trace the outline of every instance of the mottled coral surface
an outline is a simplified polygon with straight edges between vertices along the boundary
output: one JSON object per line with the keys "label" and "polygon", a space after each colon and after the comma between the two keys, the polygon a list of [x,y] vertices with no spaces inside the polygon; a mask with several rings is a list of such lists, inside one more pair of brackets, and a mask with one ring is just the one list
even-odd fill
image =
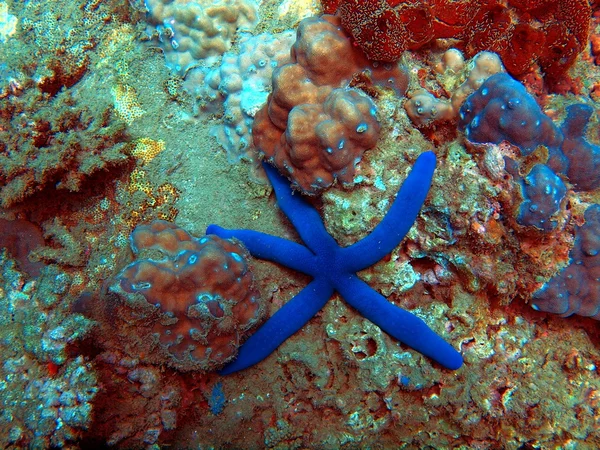
{"label": "mottled coral surface", "polygon": [[17,268],[4,249],[0,255],[0,445],[6,448],[45,448],[71,446],[80,438],[91,422],[93,400],[98,391],[97,378],[91,365],[80,355],[70,353],[68,347],[87,333],[91,327],[91,322],[79,314],[71,313],[70,308],[75,299],[67,293],[73,280],[55,266],[45,267],[38,279],[30,279]]}
{"label": "mottled coral surface", "polygon": [[324,10],[330,14],[337,12],[341,16],[343,25],[371,60],[396,61],[406,49],[418,49],[438,38],[455,38],[469,56],[484,50],[499,52],[508,71],[514,75],[524,75],[534,64],[539,64],[546,77],[556,82],[574,63],[577,56],[587,43],[590,27],[591,8],[587,0],[519,0],[506,2],[497,0],[483,2],[475,0],[420,0],[412,1],[390,0],[333,0],[323,1]]}
{"label": "mottled coral surface", "polygon": [[[232,360],[236,354],[243,336],[260,320],[263,309],[260,299],[253,286],[253,277],[248,265],[246,250],[240,244],[213,236],[194,238],[184,230],[167,221],[155,221],[148,225],[139,225],[131,235],[131,247],[137,259],[119,273],[117,279],[121,289],[127,293],[140,293],[148,303],[140,306],[139,302],[124,300],[135,310],[148,315],[148,320],[152,324],[147,332],[142,326],[139,331],[143,339],[150,341],[153,355],[143,358],[169,365],[180,370],[213,370]],[[154,251],[156,256],[143,258],[142,254],[151,255]]]}
{"label": "mottled coral surface", "polygon": [[592,317],[600,321],[600,205],[596,204],[585,210],[585,223],[576,229],[574,246],[569,255],[571,259],[570,264],[554,277],[538,291],[534,294],[532,304],[535,309],[568,316],[575,314]]}
{"label": "mottled coral surface", "polygon": [[[352,47],[347,36],[339,27],[339,19],[331,15],[321,18],[307,18],[299,24],[296,41],[293,46],[291,62],[277,69],[273,74],[273,90],[266,105],[257,113],[253,129],[254,146],[283,173],[290,178],[295,187],[305,193],[313,195],[332,185],[336,180],[347,186],[352,185],[356,165],[364,152],[376,144],[380,127],[377,117],[377,109],[371,98],[360,90],[349,87],[355,78],[370,86],[380,83],[402,94],[406,88],[406,76],[402,68],[393,65],[373,67],[360,50]],[[344,57],[344,64],[337,64],[340,57]]]}
{"label": "mottled coral surface", "polygon": [[110,6],[94,11],[84,8],[66,8],[61,11],[67,21],[78,21],[83,25],[76,31],[67,31],[53,15],[59,8],[53,6],[42,11],[38,4],[27,4],[19,28],[24,40],[9,39],[3,46],[6,57],[0,68],[0,206],[9,207],[45,189],[63,189],[69,191],[79,191],[89,179],[100,172],[116,169],[126,163],[125,144],[128,139],[124,124],[116,116],[105,88],[94,82],[92,73],[96,58],[90,58],[89,51],[97,46],[98,30],[105,17],[109,15]]}
{"label": "mottled coral surface", "polygon": [[[568,107],[583,101],[596,111],[600,100],[600,12],[596,0],[587,43],[588,4],[580,1],[431,1],[434,36],[445,36],[401,53],[404,81],[396,91],[373,86],[373,71],[352,72],[339,83],[363,92],[377,108],[379,138],[355,166],[351,187],[332,186],[309,199],[340,246],[348,246],[369,234],[384,215],[419,153],[433,149],[438,161],[432,187],[419,217],[400,246],[359,276],[393,303],[419,317],[460,351],[466,363],[459,371],[447,371],[394,340],[335,297],[308,324],[259,365],[224,378],[212,371],[181,371],[164,362],[153,329],[176,329],[173,318],[150,303],[141,293],[114,292],[119,273],[133,261],[129,238],[138,224],[167,219],[197,237],[209,223],[256,230],[295,241],[297,235],[275,205],[268,186],[252,177],[252,168],[243,161],[231,166],[209,130],[229,122],[219,108],[206,114],[181,87],[189,81],[166,66],[162,47],[148,37],[148,12],[144,1],[88,0],[0,1],[2,36],[0,70],[0,124],[12,151],[1,151],[3,174],[14,157],[20,172],[36,178],[29,184],[1,182],[0,228],[19,261],[14,264],[3,254],[1,280],[0,445],[5,447],[122,448],[280,448],[591,449],[600,448],[600,337],[597,320],[581,316],[565,317],[531,308],[545,306],[534,294],[572,267],[592,267],[592,275],[577,273],[567,281],[588,279],[587,290],[569,289],[569,299],[587,299],[567,305],[552,297],[556,312],[591,312],[597,230],[595,214],[600,197],[594,183],[598,137],[597,114]],[[482,48],[500,50],[503,65],[516,74],[543,113],[566,135],[562,150],[572,161],[573,171],[557,175],[567,188],[550,230],[518,224],[523,179],[548,160],[547,146],[537,146],[526,156],[510,142],[470,142],[453,119],[418,127],[408,118],[404,93],[424,89],[438,100],[459,104],[493,72],[471,70],[469,58]],[[253,261],[254,285],[264,302],[266,317],[275,313],[308,284],[306,277],[271,263]],[[254,34],[296,30],[302,16],[322,13],[316,2],[264,0]],[[356,67],[352,58],[326,48],[322,56],[337,72]],[[177,258],[148,247],[139,256],[173,266]],[[24,257],[40,263],[40,274],[23,274]],[[564,48],[566,58],[544,59],[542,53]],[[231,33],[231,55],[242,48],[239,34]],[[36,245],[14,249],[15,236]],[[359,49],[347,34],[338,30],[351,49]],[[463,30],[471,34],[455,40],[446,38]]]}

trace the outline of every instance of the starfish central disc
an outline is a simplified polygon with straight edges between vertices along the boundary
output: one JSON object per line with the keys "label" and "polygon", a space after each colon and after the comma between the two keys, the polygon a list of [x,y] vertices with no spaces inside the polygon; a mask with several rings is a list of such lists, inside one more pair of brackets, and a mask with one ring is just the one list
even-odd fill
{"label": "starfish central disc", "polygon": [[251,230],[228,230],[212,224],[207,229],[207,234],[214,234],[223,238],[235,238],[240,240],[254,257],[275,262],[310,276],[314,279],[299,293],[282,307],[243,344],[236,359],[219,372],[224,375],[239,371],[256,364],[266,358],[289,337],[302,328],[327,302],[334,292],[338,292],[342,298],[362,315],[391,336],[449,369],[458,369],[463,363],[460,353],[427,326],[423,320],[394,305],[359,278],[355,273],[378,262],[393,250],[401,241],[414,223],[429,190],[436,163],[435,153],[425,152],[419,156],[386,215],[368,236],[348,247],[340,247],[326,229],[317,210],[297,194],[293,194],[288,181],[269,165],[263,166],[274,189],[278,205],[295,227],[305,246],[282,238]]}

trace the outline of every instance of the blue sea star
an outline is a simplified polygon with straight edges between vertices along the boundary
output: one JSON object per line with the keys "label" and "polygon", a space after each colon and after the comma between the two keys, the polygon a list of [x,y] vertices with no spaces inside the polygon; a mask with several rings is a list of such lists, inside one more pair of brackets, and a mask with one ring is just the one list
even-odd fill
{"label": "blue sea star", "polygon": [[304,326],[326,303],[335,291],[362,315],[393,337],[449,369],[458,369],[463,361],[459,353],[426,325],[424,321],[410,313],[394,305],[360,279],[355,273],[376,263],[392,251],[401,241],[414,223],[429,190],[436,162],[435,153],[425,152],[418,158],[385,217],[368,236],[352,245],[342,248],[326,230],[317,210],[291,190],[288,180],[282,176],[271,166],[264,164],[267,175],[274,189],[278,205],[294,226],[305,246],[282,238],[251,230],[228,230],[212,224],[207,229],[207,234],[214,234],[223,238],[238,238],[254,257],[272,261],[311,276],[313,280],[299,293],[282,307],[241,346],[237,359],[226,365],[219,373],[225,375],[245,369],[263,360],[288,338]]}

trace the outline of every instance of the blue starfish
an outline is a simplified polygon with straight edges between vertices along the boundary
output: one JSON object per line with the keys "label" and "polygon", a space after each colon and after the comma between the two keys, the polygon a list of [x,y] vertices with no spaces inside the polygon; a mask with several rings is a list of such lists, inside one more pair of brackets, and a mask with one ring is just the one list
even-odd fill
{"label": "blue starfish", "polygon": [[391,252],[401,241],[414,223],[429,190],[436,162],[433,152],[425,152],[419,156],[410,174],[403,184],[387,214],[369,235],[356,243],[343,248],[328,234],[317,210],[291,190],[288,180],[267,164],[263,165],[274,189],[279,206],[294,226],[305,246],[288,240],[252,230],[228,230],[212,224],[207,229],[207,234],[214,234],[223,238],[236,238],[242,241],[251,254],[257,258],[269,260],[311,276],[313,280],[299,293],[280,309],[241,346],[237,359],[225,366],[220,373],[225,375],[245,369],[263,360],[288,338],[304,326],[326,303],[335,291],[362,315],[393,337],[449,369],[458,369],[463,362],[460,354],[427,326],[423,320],[392,304],[370,287],[357,276],[356,272],[374,264]]}

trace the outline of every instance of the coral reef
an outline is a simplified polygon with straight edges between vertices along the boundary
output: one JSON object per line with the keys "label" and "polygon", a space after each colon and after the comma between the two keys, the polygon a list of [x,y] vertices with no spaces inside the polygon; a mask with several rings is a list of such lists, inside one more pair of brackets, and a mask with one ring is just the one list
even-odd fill
{"label": "coral reef", "polygon": [[393,62],[399,59],[402,53],[408,49],[416,49],[427,43],[433,38],[432,13],[428,5],[418,3],[393,1],[391,5],[387,0],[366,1],[352,0],[348,1],[342,0],[336,12],[340,15],[342,25],[353,37],[369,59],[378,61]]}
{"label": "coral reef", "polygon": [[556,226],[556,221],[552,219],[560,211],[560,205],[566,194],[567,189],[563,181],[545,164],[536,164],[526,176],[520,179],[523,201],[519,208],[519,213],[517,219],[518,223],[525,226],[533,226],[541,230],[548,231],[553,230]]}
{"label": "coral reef", "polygon": [[122,270],[117,277],[119,287],[127,294],[141,294],[144,300],[140,302],[135,296],[124,296],[123,303],[152,324],[140,328],[137,332],[146,347],[144,360],[159,364],[166,364],[181,371],[200,370],[213,370],[234,359],[245,333],[259,322],[264,309],[258,295],[253,286],[253,276],[249,269],[245,249],[238,244],[212,236],[196,239],[180,228],[169,222],[157,220],[148,225],[139,225],[131,235],[131,246],[137,260]]}
{"label": "coral reef", "polygon": [[258,20],[257,3],[253,0],[213,0],[207,1],[173,0],[146,0],[145,4],[148,9],[148,21],[155,29],[164,52],[167,64],[173,71],[181,75],[185,75],[186,71],[204,60],[208,62],[226,52],[231,46],[233,39],[237,31],[252,31]]}
{"label": "coral reef", "polygon": [[[365,448],[600,449],[600,408],[597,247],[600,218],[598,103],[600,99],[600,1],[498,0],[324,1],[333,12],[341,2],[381,17],[353,17],[374,25],[358,37],[376,36],[384,54],[399,53],[397,35],[408,38],[398,64],[369,62],[355,39],[344,31],[340,17],[313,18],[298,38],[292,56],[283,54],[290,41],[273,42],[282,30],[296,30],[299,20],[322,11],[317,0],[266,0],[252,4],[222,0],[78,0],[68,2],[0,0],[0,134],[0,243],[16,262],[0,258],[0,448]],[[337,182],[309,197],[293,192],[292,200],[309,205],[298,222],[312,223],[307,212],[317,215],[340,250],[374,237],[420,154],[433,149],[437,162],[429,193],[403,241],[355,276],[380,295],[393,310],[404,310],[458,350],[465,365],[450,371],[399,341],[362,315],[366,304],[335,293],[306,324],[306,307],[289,322],[303,326],[259,364],[226,376],[212,371],[175,368],[161,346],[191,324],[184,312],[167,313],[161,297],[190,299],[200,277],[179,290],[181,277],[149,302],[143,294],[158,284],[128,294],[123,267],[147,267],[150,273],[197,273],[188,261],[138,238],[158,235],[135,230],[137,256],[132,254],[129,237],[140,223],[174,219],[190,233],[166,226],[162,245],[176,252],[179,245],[201,246],[198,234],[213,222],[232,230],[258,230],[286,250],[300,248],[306,233],[289,222],[265,182],[250,175],[260,155],[246,144],[254,115],[272,89],[273,73],[279,90],[262,110],[272,140],[267,149],[288,146],[288,131],[325,155],[327,147],[315,141],[317,123],[301,122],[309,135],[287,125],[302,96],[319,99],[307,106],[323,115],[326,97],[339,89],[344,113],[347,100],[369,103],[365,117],[377,121],[377,144],[361,154],[349,183]],[[270,324],[311,283],[310,276],[276,262],[251,259],[254,287]],[[487,136],[476,143],[477,126],[467,139],[458,127],[460,108],[473,92]],[[223,247],[242,255],[238,244],[209,237],[203,249],[235,269],[241,266]],[[509,80],[482,97],[483,81],[504,70],[516,76],[529,94]],[[202,303],[215,322],[227,309],[219,298]],[[152,17],[160,9],[180,10],[169,24]],[[513,119],[547,123],[546,137]],[[180,29],[193,36],[200,26],[207,34],[201,43],[188,41]],[[241,350],[252,341],[250,328],[238,336]],[[297,78],[276,78],[295,64]],[[511,98],[528,108],[507,111]],[[482,113],[490,96],[499,108]],[[317,275],[323,276],[342,264],[328,264]],[[359,262],[373,254],[368,248],[354,259]],[[509,124],[501,129],[498,118],[506,112]],[[230,153],[216,151],[220,138]],[[203,56],[195,60],[189,49],[197,49]],[[262,248],[267,257],[282,251]],[[360,125],[343,130],[354,136]]]}
{"label": "coral reef", "polygon": [[556,148],[560,146],[562,139],[562,134],[547,115],[543,113],[533,97],[529,94],[523,85],[506,74],[501,73],[489,77],[463,104],[460,110],[460,121],[459,126],[463,129],[467,138],[473,142],[497,144],[505,140],[519,147],[523,155],[527,156],[541,144],[549,148]]}
{"label": "coral reef", "polygon": [[497,144],[505,140],[519,148],[521,157],[531,156],[540,146],[545,156],[539,155],[542,163],[528,169],[512,158],[507,160],[507,169],[521,185],[522,202],[517,220],[520,224],[548,231],[554,229],[556,224],[550,218],[559,212],[560,204],[566,193],[566,187],[557,174],[566,174],[576,190],[592,190],[600,187],[600,176],[595,169],[600,166],[600,147],[589,142],[585,136],[585,129],[594,109],[584,104],[569,105],[566,109],[566,116],[560,128],[544,113],[523,85],[506,74],[501,73],[488,78],[475,93],[470,96],[461,107],[459,126],[464,129],[466,137],[473,142]]}
{"label": "coral reef", "polygon": [[575,104],[567,107],[566,112],[567,114],[561,128],[564,138],[561,146],[561,150],[568,162],[566,173],[570,181],[578,190],[589,191],[596,189],[600,186],[600,146],[589,142],[586,138],[586,129],[595,110],[590,106],[585,104]]}
{"label": "coral reef", "polygon": [[328,0],[323,3],[325,12],[331,14],[337,11],[341,17],[343,25],[371,60],[397,61],[405,49],[417,49],[437,38],[455,38],[469,57],[481,51],[491,51],[499,54],[509,73],[515,76],[524,74],[537,63],[549,80],[557,81],[574,63],[577,56],[587,44],[590,26],[591,9],[587,0],[560,0],[551,2],[528,0],[509,2],[498,0],[483,2],[468,0],[451,1],[446,0],[403,2],[396,0],[361,1],[357,0]]}
{"label": "coral reef", "polygon": [[4,326],[2,330],[2,343],[4,352],[9,350],[18,355],[25,351],[40,362],[50,362],[57,365],[64,364],[68,358],[66,351],[67,346],[87,333],[92,324],[80,314],[71,314],[70,309],[74,299],[67,296],[72,281],[69,276],[53,266],[44,267],[38,279],[28,282],[24,276],[13,269],[12,262],[4,255],[2,259],[4,289],[3,304],[3,312],[0,318]]}
{"label": "coral reef", "polygon": [[589,316],[600,321],[600,205],[595,204],[585,209],[585,224],[576,228],[574,246],[569,254],[570,264],[547,282],[542,288],[533,295],[532,305],[534,309],[559,314],[565,317],[575,314],[582,316]]}
{"label": "coral reef", "polygon": [[178,412],[182,406],[182,398],[186,388],[176,375],[162,372],[158,367],[142,363],[138,360],[127,356],[116,348],[101,353],[93,360],[104,389],[99,392],[95,402],[95,419],[88,435],[88,442],[96,442],[122,448],[146,448],[157,443],[160,438],[175,430],[178,425]]}
{"label": "coral reef", "polygon": [[420,129],[426,129],[432,127],[438,127],[449,121],[455,122],[458,118],[460,108],[467,97],[480,87],[483,82],[492,75],[505,71],[499,58],[496,54],[489,52],[480,52],[467,62],[464,61],[463,54],[456,49],[449,49],[442,56],[440,63],[436,65],[435,70],[439,75],[439,82],[445,94],[451,94],[449,99],[439,94],[435,95],[422,87],[408,93],[408,100],[404,103],[404,107],[413,124]]}
{"label": "coral reef", "polygon": [[[356,77],[368,85],[383,83],[401,94],[406,90],[406,76],[398,66],[372,66],[361,51],[352,46],[347,36],[339,27],[339,18],[324,15],[322,18],[306,18],[298,26],[297,39],[292,48],[291,62],[277,69],[273,75],[273,91],[266,106],[257,113],[253,129],[253,137],[256,148],[283,173],[291,179],[295,187],[308,194],[315,194],[330,186],[337,180],[345,185],[352,185],[355,167],[364,151],[374,146],[379,136],[379,123],[376,116],[376,106],[368,96],[356,89],[347,87]],[[346,60],[343,66],[336,63],[341,54]]]}
{"label": "coral reef", "polygon": [[226,52],[219,66],[209,69],[202,67],[191,69],[186,75],[184,87],[190,93],[202,104],[201,109],[214,113],[222,113],[224,122],[211,129],[219,144],[226,150],[229,162],[236,162],[245,157],[252,157],[249,151],[252,143],[251,131],[254,118],[259,109],[263,107],[271,90],[271,76],[275,69],[289,62],[290,49],[296,34],[290,30],[278,34],[262,33],[256,36],[245,35],[239,40],[237,52]]}
{"label": "coral reef", "polygon": [[14,220],[0,219],[0,242],[3,248],[7,250],[9,255],[17,262],[20,270],[25,272],[31,276],[38,276],[43,266],[41,262],[31,261],[29,257],[32,252],[44,245],[44,239],[42,233],[39,228],[29,221],[20,219]]}
{"label": "coral reef", "polygon": [[[0,202],[4,208],[13,205],[48,187],[78,191],[85,180],[97,173],[127,162],[127,156],[123,151],[127,139],[124,130],[124,124],[113,117],[112,106],[109,102],[97,101],[93,109],[88,102],[81,102],[75,88],[62,92],[52,99],[45,96],[36,88],[33,80],[29,79],[19,84],[23,90],[0,99],[1,108],[4,113],[0,115]],[[12,119],[20,116],[21,120]]]}
{"label": "coral reef", "polygon": [[[9,39],[3,46],[4,54],[0,89],[0,206],[7,208],[45,189],[63,189],[77,192],[90,177],[124,164],[129,159],[123,152],[127,138],[124,123],[115,116],[109,95],[99,95],[99,87],[90,80],[92,62],[87,52],[96,46],[99,30],[106,31],[105,17],[121,13],[120,7],[108,2],[96,10],[74,6],[63,8],[59,5],[53,5],[42,12],[40,4],[33,2],[24,6],[25,15],[19,24],[24,33],[22,39]],[[76,29],[68,29],[71,20],[86,24]],[[56,9],[60,9],[63,21],[56,20]]]}
{"label": "coral reef", "polygon": [[379,225],[364,239],[348,247],[340,248],[327,232],[318,213],[302,200],[294,196],[285,179],[272,168],[265,165],[266,172],[277,195],[278,204],[293,224],[304,242],[305,246],[249,230],[226,230],[214,225],[208,226],[207,233],[214,233],[224,238],[236,238],[242,240],[253,255],[268,259],[298,270],[312,277],[311,283],[280,310],[243,344],[237,359],[226,366],[220,373],[228,374],[245,369],[263,360],[315,315],[336,291],[359,312],[393,337],[449,369],[458,369],[462,364],[462,358],[456,350],[428,327],[422,320],[392,304],[357,277],[356,273],[376,263],[399,244],[413,224],[427,195],[436,163],[435,155],[431,152],[425,152],[417,159],[409,177],[405,181],[386,215]]}
{"label": "coral reef", "polygon": [[405,103],[405,108],[408,116],[416,127],[428,127],[435,123],[441,123],[455,119],[456,113],[449,102],[437,98],[427,90],[419,89],[408,94],[408,99]]}
{"label": "coral reef", "polygon": [[15,268],[14,263],[3,250],[0,254],[0,351],[2,363],[0,367],[0,445],[36,448],[63,447],[77,441],[88,427],[92,416],[92,402],[98,390],[96,377],[92,368],[82,357],[67,355],[67,346],[86,335],[92,323],[79,314],[71,314],[70,309],[74,299],[66,295],[71,281],[67,275],[53,266],[43,268],[37,281],[29,280]]}

